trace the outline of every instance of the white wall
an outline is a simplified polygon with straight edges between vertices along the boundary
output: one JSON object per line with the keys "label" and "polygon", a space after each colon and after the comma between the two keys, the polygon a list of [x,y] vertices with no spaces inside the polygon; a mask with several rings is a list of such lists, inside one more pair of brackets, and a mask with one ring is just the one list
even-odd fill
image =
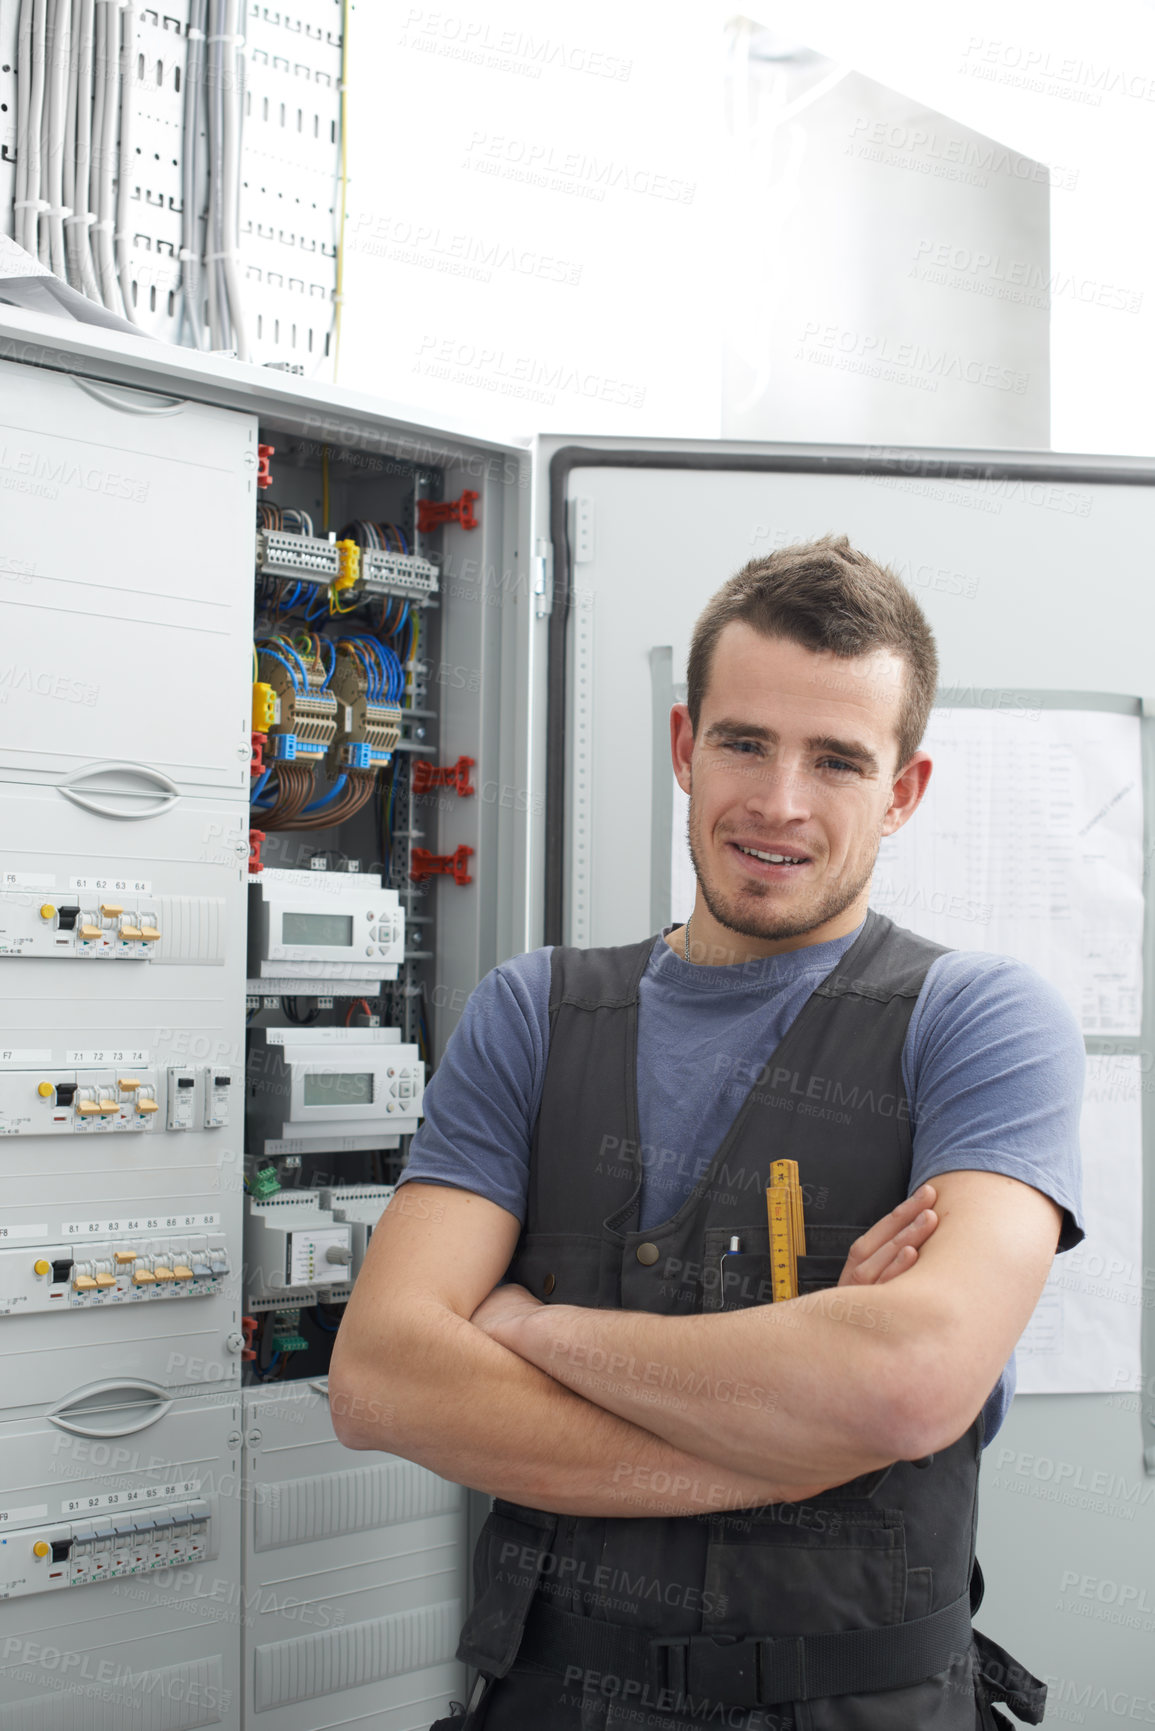
{"label": "white wall", "polygon": [[717,142],[722,34],[708,8],[590,3],[455,0],[447,9],[401,0],[362,0],[353,16],[350,103],[350,187],[341,380],[497,431],[679,432],[714,437],[718,429],[717,295],[712,280],[710,161]]}
{"label": "white wall", "polygon": [[[730,4],[538,0],[458,0],[445,10],[403,0],[361,0],[353,14],[348,258],[341,381],[506,431],[554,430],[711,437],[720,431],[721,337],[737,315],[725,180],[724,47]],[[1104,6],[975,0],[964,9],[927,7],[921,0],[780,0],[750,8],[755,18],[921,106],[1051,166],[1051,442],[1060,449],[1146,453],[1155,449],[1155,424],[1135,380],[1149,376],[1155,359],[1155,235],[1142,210],[1155,118],[1155,20],[1137,0]],[[954,301],[961,310],[976,298],[960,285]]]}

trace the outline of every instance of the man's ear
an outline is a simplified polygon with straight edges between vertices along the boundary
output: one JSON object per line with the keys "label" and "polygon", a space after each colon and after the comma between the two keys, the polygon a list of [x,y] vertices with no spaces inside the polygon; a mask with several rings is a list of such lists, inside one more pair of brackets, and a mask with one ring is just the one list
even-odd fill
{"label": "man's ear", "polygon": [[934,763],[927,751],[916,751],[896,777],[892,788],[891,801],[884,816],[881,834],[887,836],[896,833],[911,817],[924,797]]}
{"label": "man's ear", "polygon": [[690,767],[694,744],[693,730],[688,707],[683,703],[673,705],[670,714],[671,757],[675,776],[682,791],[688,795],[690,791],[691,771]]}

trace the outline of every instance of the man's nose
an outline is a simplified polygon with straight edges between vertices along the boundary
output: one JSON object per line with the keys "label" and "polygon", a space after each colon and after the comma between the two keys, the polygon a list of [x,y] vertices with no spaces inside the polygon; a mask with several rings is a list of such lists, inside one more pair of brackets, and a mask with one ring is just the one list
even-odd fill
{"label": "man's nose", "polygon": [[810,783],[803,766],[795,760],[777,759],[772,762],[753,765],[745,801],[748,810],[759,815],[767,822],[787,822],[805,818],[810,814],[811,800]]}

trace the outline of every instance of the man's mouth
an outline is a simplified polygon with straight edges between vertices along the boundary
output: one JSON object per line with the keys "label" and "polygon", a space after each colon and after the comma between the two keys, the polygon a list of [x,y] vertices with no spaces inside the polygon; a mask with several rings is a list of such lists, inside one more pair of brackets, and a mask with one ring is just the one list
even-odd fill
{"label": "man's mouth", "polygon": [[797,866],[809,863],[809,856],[800,856],[773,851],[757,849],[740,843],[732,843],[736,850],[747,857],[771,865]]}

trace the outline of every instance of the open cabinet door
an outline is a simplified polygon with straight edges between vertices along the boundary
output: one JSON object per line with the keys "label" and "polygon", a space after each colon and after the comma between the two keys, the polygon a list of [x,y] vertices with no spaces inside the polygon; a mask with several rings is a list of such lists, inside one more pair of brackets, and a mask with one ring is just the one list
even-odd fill
{"label": "open cabinet door", "polygon": [[553,589],[548,672],[545,941],[588,945],[626,943],[686,915],[679,892],[680,837],[671,845],[676,806],[666,726],[670,704],[681,697],[690,638],[697,615],[725,580],[751,559],[826,533],[840,534],[893,569],[918,598],[937,637],[941,668],[940,700],[996,708],[1024,690],[1118,693],[1132,700],[1152,688],[1147,647],[1155,617],[1155,593],[1136,574],[1155,523],[1155,463],[1060,454],[808,446],[548,439],[539,441],[540,484],[536,530],[552,547]]}
{"label": "open cabinet door", "polygon": [[[1142,1173],[1155,1174],[1155,1119],[1145,1078],[1155,1037],[1155,931],[1142,903],[1155,789],[1151,655],[1155,598],[1148,571],[1155,518],[1155,462],[1048,453],[549,440],[539,440],[540,498],[534,532],[552,548],[553,601],[548,659],[545,941],[588,947],[631,943],[685,920],[695,891],[684,842],[686,806],[672,776],[667,714],[681,696],[693,624],[710,597],[749,560],[825,534],[841,535],[898,573],[921,604],[939,644],[940,686],[926,741],[936,765],[925,803],[908,827],[882,844],[870,899],[881,912],[956,949],[1018,954],[1062,990],[1084,1030],[1088,1073],[1082,1124],[1087,1249],[1060,1258],[1019,1349],[1020,1391],[1049,1398],[1018,1400],[984,1456],[979,1547],[989,1586],[980,1624],[1063,1694],[1125,1689],[1145,1698],[1145,1635],[1123,1617],[1070,1624],[1092,1610],[1076,1593],[1148,1579],[1155,1517],[1155,1333],[1141,1295],[1155,1246],[1155,1222],[1142,1223]],[[996,909],[945,928],[932,896],[980,854]],[[1112,1485],[1114,1501],[1082,1492]]]}

